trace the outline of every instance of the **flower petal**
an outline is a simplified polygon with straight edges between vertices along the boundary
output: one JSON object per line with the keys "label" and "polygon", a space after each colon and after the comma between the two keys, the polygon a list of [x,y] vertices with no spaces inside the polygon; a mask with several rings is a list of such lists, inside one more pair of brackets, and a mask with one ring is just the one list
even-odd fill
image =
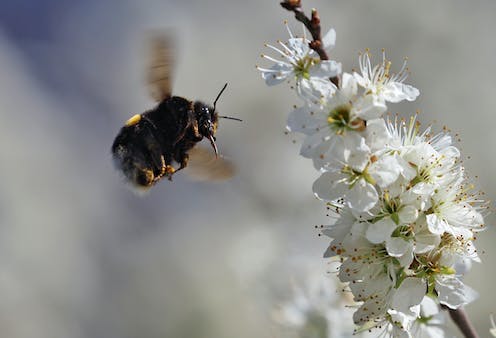
{"label": "flower petal", "polygon": [[378,199],[378,194],[374,186],[363,179],[359,179],[352,188],[348,190],[346,194],[347,200],[349,207],[358,212],[365,212],[371,209],[377,203]]}
{"label": "flower petal", "polygon": [[328,141],[331,137],[328,132],[324,131],[320,131],[312,135],[307,136],[303,142],[300,149],[300,155],[307,158],[312,158],[315,154],[316,148],[317,148],[324,142]]}
{"label": "flower petal", "polygon": [[425,279],[413,277],[405,278],[397,290],[392,299],[391,307],[396,310],[403,313],[409,314],[411,306],[419,305],[424,297],[426,293],[427,289]]}
{"label": "flower petal", "polygon": [[314,182],[313,187],[313,191],[316,196],[320,199],[328,201],[333,201],[343,196],[345,191],[348,190],[346,185],[342,183],[343,178],[341,174],[337,172],[325,172]]}
{"label": "flower petal", "polygon": [[471,288],[467,286],[462,282],[456,276],[450,275],[441,275],[436,278],[435,288],[438,294],[438,298],[440,303],[445,305],[452,309],[456,309],[461,306],[469,303],[476,299],[478,296],[477,292]]}
{"label": "flower petal", "polygon": [[392,221],[390,217],[386,217],[374,223],[371,223],[368,228],[366,233],[366,237],[371,243],[378,244],[383,242],[390,238],[393,231],[396,229],[397,225]]}
{"label": "flower petal", "polygon": [[266,71],[262,71],[262,77],[265,81],[267,85],[271,86],[279,84],[285,81],[291,75],[293,71],[293,67],[286,63],[277,63],[273,65],[270,69]]}
{"label": "flower petal", "polygon": [[370,175],[373,177],[379,187],[384,188],[390,185],[396,181],[401,171],[401,167],[399,166],[395,156],[381,156],[378,160],[370,165],[369,170]]}
{"label": "flower petal", "polygon": [[333,48],[335,46],[336,38],[336,32],[335,30],[331,28],[324,36],[322,39],[322,42],[325,50],[329,50]]}
{"label": "flower petal", "polygon": [[412,205],[406,205],[402,207],[398,213],[400,224],[408,224],[414,222],[418,217],[419,213],[416,207]]}
{"label": "flower petal", "polygon": [[439,218],[436,214],[430,214],[426,216],[426,219],[429,231],[433,233],[434,234],[440,235],[444,233],[448,228],[448,224],[443,220]]}
{"label": "flower petal", "polygon": [[292,132],[299,132],[307,135],[311,135],[317,132],[327,124],[318,107],[314,106],[305,105],[305,106],[296,108],[290,112],[288,117],[287,124],[287,129]]}
{"label": "flower petal", "polygon": [[399,237],[390,237],[386,242],[386,248],[389,254],[390,255],[394,257],[400,257],[404,255],[409,249],[411,246],[412,248],[412,243],[403,239]]}
{"label": "flower petal", "polygon": [[319,77],[324,79],[333,85],[336,90],[338,88],[331,82],[330,82],[329,78],[336,76],[341,73],[341,69],[342,67],[341,63],[331,60],[325,60],[320,62],[310,69],[310,77]]}
{"label": "flower petal", "polygon": [[384,86],[383,90],[382,95],[385,100],[389,102],[396,103],[405,100],[412,101],[416,99],[419,94],[419,90],[412,86],[404,84],[400,82],[391,82]]}

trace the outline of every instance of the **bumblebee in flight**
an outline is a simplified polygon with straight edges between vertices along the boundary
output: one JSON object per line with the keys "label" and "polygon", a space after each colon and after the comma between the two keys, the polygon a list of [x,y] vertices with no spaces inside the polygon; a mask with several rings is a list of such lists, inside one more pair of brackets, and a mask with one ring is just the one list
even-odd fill
{"label": "bumblebee in flight", "polygon": [[[219,116],[215,109],[217,101],[227,85],[223,87],[214,102],[213,107],[199,101],[193,101],[171,94],[171,83],[172,55],[171,40],[164,36],[156,36],[151,39],[151,49],[148,67],[147,80],[152,98],[158,103],[156,107],[143,113],[132,116],[121,129],[114,140],[111,150],[116,167],[120,170],[131,184],[139,188],[148,188],[152,186],[164,177],[171,180],[174,173],[188,166],[189,159],[191,155],[191,174],[198,178],[211,180],[226,179],[232,176],[234,172],[234,167],[230,162],[218,156],[215,134],[217,129],[219,118],[241,120],[225,116]],[[209,140],[214,153],[196,144],[205,138]]]}

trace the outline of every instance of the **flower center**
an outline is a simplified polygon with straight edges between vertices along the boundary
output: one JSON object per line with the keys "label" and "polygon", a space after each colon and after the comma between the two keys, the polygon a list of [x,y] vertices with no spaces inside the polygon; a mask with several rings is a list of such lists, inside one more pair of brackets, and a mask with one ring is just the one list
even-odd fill
{"label": "flower center", "polygon": [[391,237],[398,237],[403,239],[407,241],[414,238],[414,234],[410,225],[402,225],[404,226],[400,226],[395,229],[392,234]]}
{"label": "flower center", "polygon": [[336,107],[329,112],[327,120],[329,127],[333,130],[339,135],[343,135],[346,130],[351,130],[353,129],[350,124],[351,106],[350,104],[345,104]]}
{"label": "flower center", "polygon": [[355,184],[361,179],[363,179],[367,182],[371,184],[375,184],[376,183],[372,176],[368,173],[368,164],[367,166],[362,172],[355,170],[351,167],[347,165],[341,169],[341,173],[348,175],[347,180],[350,189],[352,189]]}
{"label": "flower center", "polygon": [[310,67],[314,65],[319,62],[319,60],[308,56],[305,57],[297,60],[295,64],[293,64],[294,68],[294,72],[297,78],[301,78],[310,79]]}

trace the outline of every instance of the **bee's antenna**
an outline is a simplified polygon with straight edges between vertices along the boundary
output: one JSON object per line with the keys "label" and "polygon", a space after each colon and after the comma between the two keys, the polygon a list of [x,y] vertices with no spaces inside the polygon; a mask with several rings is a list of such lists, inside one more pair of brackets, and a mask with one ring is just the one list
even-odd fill
{"label": "bee's antenna", "polygon": [[242,121],[241,119],[228,116],[218,116],[218,118],[222,118],[234,120],[239,121],[243,122]]}
{"label": "bee's antenna", "polygon": [[223,93],[226,88],[228,84],[229,83],[226,83],[221,90],[217,96],[213,104],[213,109],[214,113],[216,109],[216,104],[222,93]]}
{"label": "bee's antenna", "polygon": [[[221,90],[217,96],[214,102],[213,106],[213,110],[215,113],[216,108],[216,104],[221,95],[227,87],[228,83],[226,83]],[[222,118],[234,120],[242,122],[242,120],[241,119],[228,116],[218,116],[218,118]]]}

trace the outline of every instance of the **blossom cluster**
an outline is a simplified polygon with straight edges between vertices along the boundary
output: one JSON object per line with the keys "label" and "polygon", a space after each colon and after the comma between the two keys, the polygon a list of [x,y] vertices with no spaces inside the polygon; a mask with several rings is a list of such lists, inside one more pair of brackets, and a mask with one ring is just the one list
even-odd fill
{"label": "blossom cluster", "polygon": [[[373,66],[369,50],[359,55],[359,72],[343,73],[341,64],[335,61],[319,59],[307,38],[294,36],[288,28],[290,39],[286,42],[280,42],[278,47],[267,45],[279,57],[262,56],[274,64],[268,68],[257,67],[268,86],[289,81],[303,103],[289,113],[287,129],[305,135],[299,154],[312,160],[314,167],[322,174],[313,184],[313,193],[328,205],[332,220],[329,225],[322,225],[321,232],[332,239],[324,257],[338,257],[340,263],[338,278],[347,284],[357,305],[353,319],[359,330],[377,328],[394,337],[442,337],[435,316],[425,314],[422,310],[427,302],[432,314],[432,304],[455,309],[474,300],[478,294],[463,282],[462,277],[479,258],[473,243],[476,232],[484,228],[482,212],[486,206],[468,180],[461,162],[461,155],[447,130],[434,135],[429,127],[422,132],[415,116],[408,120],[385,117],[388,104],[403,101],[413,101],[419,96],[419,89],[405,83],[408,73],[405,60],[400,70],[394,74],[383,50],[381,62]],[[321,41],[327,51],[335,45],[335,30],[330,30]]]}
{"label": "blossom cluster", "polygon": [[[310,337],[319,338],[338,337],[349,338],[353,337],[353,324],[350,319],[352,315],[352,301],[347,293],[342,293],[338,291],[342,286],[334,275],[327,273],[323,266],[316,267],[314,262],[308,264],[310,268],[300,272],[292,281],[292,297],[280,304],[273,312],[273,318],[275,322],[285,329],[279,337]],[[365,332],[354,337],[361,338],[372,337]]]}

